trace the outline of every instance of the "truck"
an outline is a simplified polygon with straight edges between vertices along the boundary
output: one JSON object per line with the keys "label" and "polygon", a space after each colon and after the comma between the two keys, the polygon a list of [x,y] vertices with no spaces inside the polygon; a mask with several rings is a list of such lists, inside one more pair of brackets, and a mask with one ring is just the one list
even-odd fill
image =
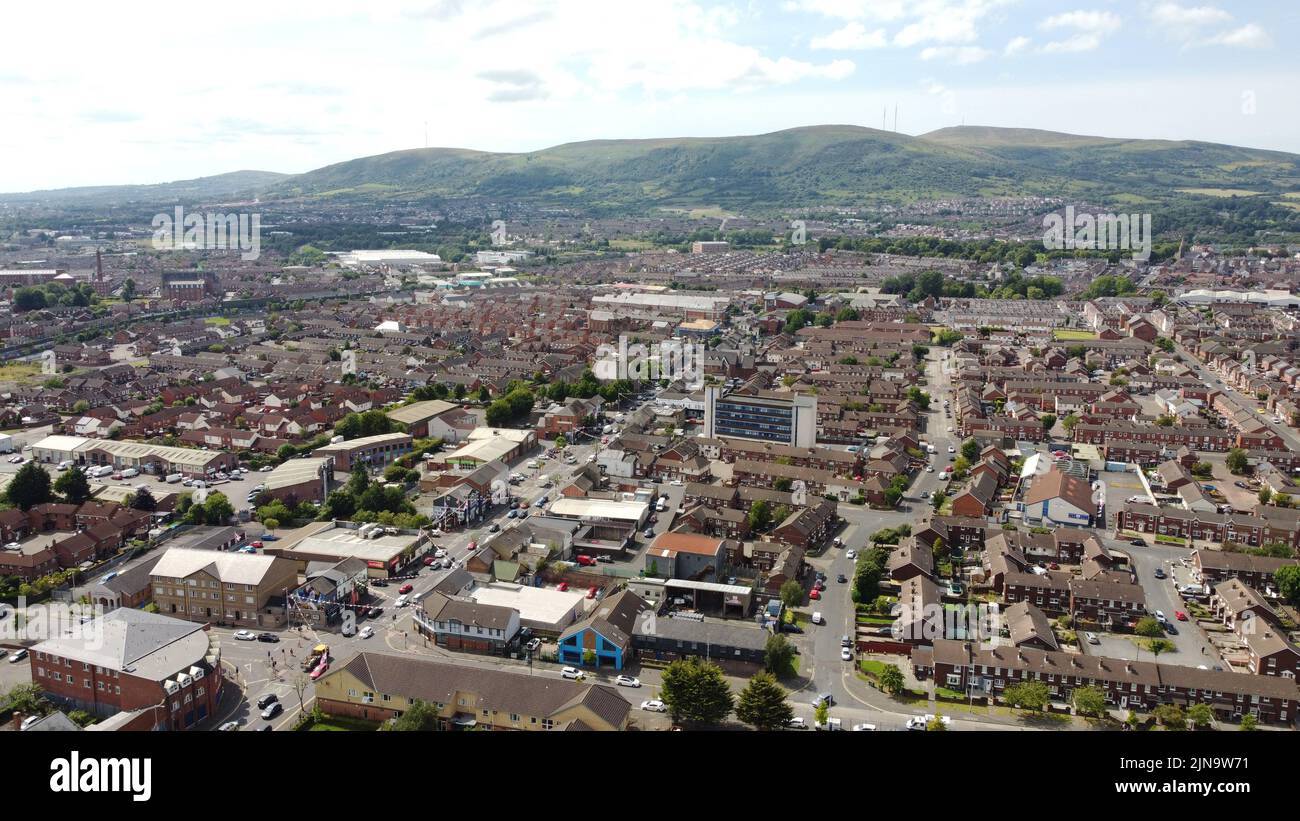
{"label": "truck", "polygon": [[10,434],[0,434],[0,453],[5,454],[13,453],[15,449],[13,438]]}

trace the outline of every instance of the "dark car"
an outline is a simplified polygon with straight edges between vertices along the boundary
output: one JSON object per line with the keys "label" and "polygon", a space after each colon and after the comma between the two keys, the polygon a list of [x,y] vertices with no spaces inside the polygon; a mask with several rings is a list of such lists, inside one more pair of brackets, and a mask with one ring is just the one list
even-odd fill
{"label": "dark car", "polygon": [[1129,544],[1136,546],[1147,546],[1144,540],[1135,538],[1135,539],[1130,540]]}
{"label": "dark car", "polygon": [[379,617],[385,610],[381,607],[374,607],[369,609],[369,617],[373,619]]}
{"label": "dark car", "polygon": [[281,640],[278,636],[272,633],[265,632],[257,634],[257,639],[259,642],[272,643],[277,643]]}
{"label": "dark car", "polygon": [[489,528],[489,532],[495,533],[500,530],[500,525],[496,523],[492,523]]}
{"label": "dark car", "polygon": [[1179,631],[1172,622],[1169,622],[1164,625],[1167,632],[1171,635],[1178,635]]}
{"label": "dark car", "polygon": [[387,587],[388,583],[382,579],[377,578],[369,580],[369,585],[375,587]]}
{"label": "dark car", "polygon": [[257,701],[256,706],[260,709],[264,709],[270,705],[278,702],[278,696],[273,693],[263,694]]}
{"label": "dark car", "polygon": [[847,577],[843,573],[837,575],[837,582],[842,584],[847,582]]}
{"label": "dark car", "polygon": [[1162,580],[1166,578],[1166,575],[1162,568],[1157,568],[1154,572],[1154,578]]}
{"label": "dark car", "polygon": [[793,623],[783,624],[782,628],[783,632],[799,634],[805,633],[804,632],[803,628],[797,624]]}

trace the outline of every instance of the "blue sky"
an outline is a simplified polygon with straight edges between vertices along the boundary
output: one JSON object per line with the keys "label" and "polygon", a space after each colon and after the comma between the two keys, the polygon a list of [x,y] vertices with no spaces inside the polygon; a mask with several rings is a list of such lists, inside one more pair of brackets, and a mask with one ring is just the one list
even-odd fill
{"label": "blue sky", "polygon": [[436,145],[519,152],[582,139],[743,134],[821,123],[884,125],[913,135],[959,123],[1038,128],[1106,136],[1204,140],[1300,152],[1300,112],[1294,104],[1300,61],[1284,40],[1300,20],[1300,6],[1258,2],[963,0],[776,0],[765,2],[574,0],[369,0],[284,0],[188,5],[148,0],[123,6],[74,0],[52,17],[48,6],[26,3],[6,9],[7,30],[40,36],[13,37],[0,52],[0,92],[8,127],[0,131],[0,191],[182,179],[246,168],[298,172],[346,159],[424,145]]}

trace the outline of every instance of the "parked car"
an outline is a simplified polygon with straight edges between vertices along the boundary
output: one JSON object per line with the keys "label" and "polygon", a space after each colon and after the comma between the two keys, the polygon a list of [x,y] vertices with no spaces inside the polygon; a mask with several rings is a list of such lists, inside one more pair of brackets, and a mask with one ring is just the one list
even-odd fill
{"label": "parked car", "polygon": [[787,729],[800,730],[804,730],[809,729],[809,726],[803,717],[795,717],[787,721],[786,726]]}
{"label": "parked car", "polygon": [[876,725],[868,723],[853,724],[852,731],[876,731]]}
{"label": "parked car", "polygon": [[399,594],[410,594],[413,590],[413,585],[409,582],[403,584],[398,590]]}
{"label": "parked car", "polygon": [[1175,618],[1179,621],[1188,621],[1188,617],[1186,612],[1180,610],[1175,612]]}
{"label": "parked car", "polygon": [[562,668],[561,673],[562,678],[574,680],[580,680],[584,678],[584,674],[581,670],[568,666]]}
{"label": "parked car", "polygon": [[261,718],[268,721],[279,715],[284,710],[280,702],[276,701],[267,706],[261,713]]}
{"label": "parked car", "polygon": [[240,630],[234,633],[234,639],[242,641],[255,641],[257,637],[256,634],[249,630]]}
{"label": "parked car", "polygon": [[19,648],[11,653],[8,658],[8,661],[15,664],[20,662],[28,656],[28,650],[24,648]]}
{"label": "parked car", "polygon": [[598,587],[593,585],[589,589],[586,598],[591,599],[596,598],[598,591]]}
{"label": "parked car", "polygon": [[819,589],[815,588],[810,591],[809,596],[809,600],[820,600],[821,596]]}
{"label": "parked car", "polygon": [[640,709],[646,711],[662,713],[668,712],[666,705],[662,700],[654,699],[641,702]]}
{"label": "parked car", "polygon": [[620,675],[615,678],[615,684],[618,686],[623,686],[633,688],[637,688],[641,687],[641,683],[638,678],[626,675]]}
{"label": "parked car", "polygon": [[822,693],[815,697],[811,704],[815,709],[825,703],[827,707],[835,706],[836,701],[831,693]]}
{"label": "parked car", "polygon": [[1099,645],[1100,641],[1096,634],[1091,632],[1085,632],[1085,638],[1088,643],[1092,645]]}
{"label": "parked car", "polygon": [[558,586],[558,590],[561,592],[567,592],[569,588],[568,582],[562,581]]}
{"label": "parked car", "polygon": [[849,549],[851,550],[846,551],[845,555],[846,559],[855,560],[857,555],[855,550]]}
{"label": "parked car", "polygon": [[240,725],[238,721],[228,721],[219,726],[219,731],[237,731]]}
{"label": "parked car", "polygon": [[841,648],[841,659],[844,661],[853,661],[853,652],[850,648],[844,647],[846,648]]}
{"label": "parked car", "polygon": [[278,696],[274,693],[263,694],[257,701],[256,705],[258,709],[263,709],[269,706],[269,705],[278,701]]}
{"label": "parked car", "polygon": [[1154,572],[1154,578],[1161,580],[1166,579],[1166,574],[1162,568],[1157,568]]}
{"label": "parked car", "polygon": [[362,639],[366,639],[370,638],[374,635],[374,631],[372,627],[366,624],[358,633],[358,637]]}

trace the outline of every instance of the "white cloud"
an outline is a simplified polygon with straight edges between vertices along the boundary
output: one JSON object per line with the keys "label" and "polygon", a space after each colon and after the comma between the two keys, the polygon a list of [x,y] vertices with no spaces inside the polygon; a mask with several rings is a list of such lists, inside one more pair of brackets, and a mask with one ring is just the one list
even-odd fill
{"label": "white cloud", "polygon": [[1208,38],[1203,41],[1203,45],[1221,45],[1245,48],[1269,48],[1272,44],[1272,37],[1261,27],[1253,22]]}
{"label": "white cloud", "polygon": [[1232,20],[1232,15],[1221,9],[1210,6],[1189,7],[1170,2],[1164,2],[1157,5],[1148,13],[1148,17],[1157,25],[1176,29],[1193,28],[1213,24],[1225,23]]}
{"label": "white cloud", "polygon": [[1064,29],[1073,31],[1063,39],[1051,41],[1040,47],[1039,51],[1043,53],[1077,53],[1095,50],[1100,46],[1103,38],[1119,28],[1121,21],[1116,14],[1106,11],[1095,11],[1077,10],[1051,16],[1041,22],[1039,28],[1050,31]]}
{"label": "white cloud", "polygon": [[850,22],[843,27],[825,36],[814,38],[809,45],[815,50],[864,50],[878,48],[885,46],[887,42],[885,31],[881,29],[868,30],[859,22]]}
{"label": "white cloud", "polygon": [[939,47],[927,47],[920,52],[921,60],[942,60],[959,65],[967,65],[979,62],[990,56],[991,52],[983,48],[972,46],[943,46]]}
{"label": "white cloud", "polygon": [[1030,38],[1022,36],[1018,36],[1011,39],[1005,47],[1003,52],[1005,56],[1013,56],[1022,52],[1029,47],[1031,42]]}
{"label": "white cloud", "polygon": [[811,13],[834,19],[845,20],[870,20],[882,22],[890,22],[902,19],[906,14],[908,4],[902,0],[788,0],[783,5],[783,10],[799,13]]}

